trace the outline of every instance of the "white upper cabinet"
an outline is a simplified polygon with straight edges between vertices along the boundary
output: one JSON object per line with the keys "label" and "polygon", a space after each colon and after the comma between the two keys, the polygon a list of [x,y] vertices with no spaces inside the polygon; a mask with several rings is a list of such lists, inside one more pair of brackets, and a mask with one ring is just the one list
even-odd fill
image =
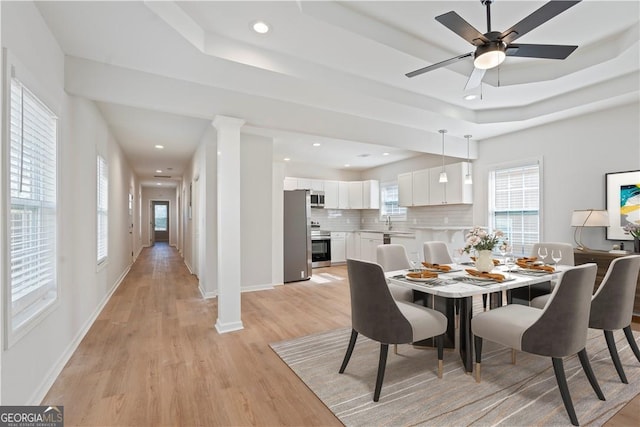
{"label": "white upper cabinet", "polygon": [[[439,183],[439,176],[442,170],[442,167],[430,169],[430,194],[429,199],[431,205],[448,204],[472,204],[472,184],[464,184],[464,178],[467,172],[467,162],[451,164],[445,166],[445,172],[447,173],[448,183]],[[471,168],[471,164],[468,164],[469,168]]]}
{"label": "white upper cabinet", "polygon": [[325,181],[324,184],[325,200],[324,207],[331,209],[338,209],[339,205],[339,185],[338,181]]}
{"label": "white upper cabinet", "polygon": [[439,177],[443,167],[438,167],[411,172],[400,174],[398,176],[399,206],[415,206],[439,205],[444,204],[472,204],[472,184],[464,184],[464,178],[467,173],[467,166],[471,169],[471,163],[462,162],[444,166],[448,177],[448,183],[439,183]]}
{"label": "white upper cabinet", "polygon": [[283,189],[286,191],[293,190],[297,190],[298,188],[298,181],[296,178],[292,178],[286,177],[283,184]]}
{"label": "white upper cabinet", "polygon": [[413,206],[413,184],[412,171],[407,173],[399,174],[397,179],[398,183],[398,202],[400,206],[408,207]]}
{"label": "white upper cabinet", "polygon": [[380,205],[380,195],[379,182],[376,180],[368,180],[363,182],[363,208],[368,209],[379,209]]}
{"label": "white upper cabinet", "polygon": [[338,209],[349,209],[349,183],[344,181],[339,181],[338,186],[339,187],[338,194],[339,197],[338,202]]}
{"label": "white upper cabinet", "polygon": [[426,169],[412,172],[410,172],[398,175],[398,189],[399,205],[408,207],[415,206],[423,206],[429,204],[429,169]]}
{"label": "white upper cabinet", "polygon": [[352,181],[348,183],[348,199],[349,199],[348,203],[350,209],[360,209],[364,208],[363,199],[363,183],[360,181]]}

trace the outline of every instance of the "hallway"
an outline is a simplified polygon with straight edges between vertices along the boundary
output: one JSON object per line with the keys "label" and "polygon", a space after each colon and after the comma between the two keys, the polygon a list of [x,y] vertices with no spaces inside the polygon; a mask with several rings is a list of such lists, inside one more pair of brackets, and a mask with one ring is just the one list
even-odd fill
{"label": "hallway", "polygon": [[[143,250],[129,273],[78,347],[41,404],[65,405],[65,425],[99,426],[254,425],[340,425],[335,417],[268,347],[268,343],[350,325],[347,280],[321,284],[303,282],[277,287],[273,290],[242,293],[243,330],[220,336],[214,328],[217,315],[217,299],[204,300],[199,292],[196,278],[189,273],[176,249],[163,243]],[[346,268],[328,269],[346,278]]]}

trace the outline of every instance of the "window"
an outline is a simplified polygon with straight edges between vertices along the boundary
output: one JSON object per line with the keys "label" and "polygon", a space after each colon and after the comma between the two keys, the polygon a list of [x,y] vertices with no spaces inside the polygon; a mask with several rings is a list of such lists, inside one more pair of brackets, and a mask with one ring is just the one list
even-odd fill
{"label": "window", "polygon": [[539,241],[540,235],[540,169],[539,162],[491,171],[489,176],[490,188],[489,212],[491,229],[500,229],[507,235],[512,246],[514,254],[529,255],[533,244]]}
{"label": "window", "polygon": [[57,238],[57,119],[47,107],[16,78],[12,78],[10,93],[9,153],[10,161],[8,186],[9,190],[9,271],[10,300],[8,305],[9,340],[32,319],[57,299],[57,269],[56,260]]}
{"label": "window", "polygon": [[388,215],[393,219],[402,221],[406,220],[406,214],[407,210],[406,207],[400,207],[398,203],[398,186],[397,182],[387,182],[381,184],[380,188],[381,200],[381,204],[380,213],[381,219],[386,219]]}
{"label": "window", "polygon": [[107,259],[108,253],[108,168],[106,160],[102,156],[98,155],[97,158],[97,264],[100,265],[104,263]]}

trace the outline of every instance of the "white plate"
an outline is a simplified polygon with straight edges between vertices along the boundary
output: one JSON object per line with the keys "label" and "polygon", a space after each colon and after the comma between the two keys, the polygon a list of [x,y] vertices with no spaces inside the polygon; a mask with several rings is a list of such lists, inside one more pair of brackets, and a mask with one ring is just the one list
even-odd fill
{"label": "white plate", "polygon": [[519,270],[522,270],[530,272],[543,273],[550,274],[555,273],[555,271],[551,272],[552,271],[541,270],[543,269],[528,268],[518,267]]}
{"label": "white plate", "polygon": [[433,268],[424,267],[423,265],[422,269],[427,271],[439,273],[448,273],[452,271],[454,269],[449,270],[445,270]]}
{"label": "white plate", "polygon": [[482,281],[497,281],[496,279],[490,278],[481,277],[472,275],[472,274],[467,273],[467,277],[468,277],[475,280]]}
{"label": "white plate", "polygon": [[436,278],[417,278],[411,277],[405,274],[406,275],[404,277],[408,280],[418,282],[428,282],[438,279]]}

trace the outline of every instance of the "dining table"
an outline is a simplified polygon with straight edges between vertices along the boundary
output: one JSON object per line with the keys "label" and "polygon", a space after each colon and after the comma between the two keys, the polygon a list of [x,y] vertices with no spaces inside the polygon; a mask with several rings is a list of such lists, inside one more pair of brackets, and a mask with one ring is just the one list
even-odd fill
{"label": "dining table", "polygon": [[[497,273],[505,277],[502,281],[473,276],[466,270],[475,270],[472,266],[460,264],[449,264],[450,271],[439,271],[436,278],[415,279],[407,277],[408,270],[389,271],[385,273],[388,282],[431,296],[424,305],[444,313],[448,320],[448,326],[445,335],[445,343],[447,347],[458,347],[460,356],[466,372],[472,372],[473,366],[473,336],[471,330],[471,320],[473,316],[473,297],[477,295],[489,294],[490,298],[490,308],[496,308],[503,304],[502,293],[524,288],[551,281],[559,281],[563,273],[572,267],[563,265],[556,265],[553,272],[516,267],[507,272],[506,266],[498,266],[490,273]],[[458,302],[459,318],[459,329],[457,346],[455,340],[455,310],[456,302]]]}

